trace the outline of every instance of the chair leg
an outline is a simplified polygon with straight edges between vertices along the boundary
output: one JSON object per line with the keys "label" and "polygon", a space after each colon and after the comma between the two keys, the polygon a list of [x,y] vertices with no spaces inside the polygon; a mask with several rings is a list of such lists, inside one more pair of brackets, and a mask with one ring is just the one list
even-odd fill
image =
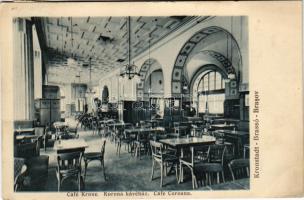
{"label": "chair leg", "polygon": [[161,180],[160,187],[164,186],[163,185],[163,171],[164,171],[163,167],[163,163],[159,163],[161,164]]}
{"label": "chair leg", "polygon": [[220,183],[220,179],[219,172],[216,173],[217,177],[217,183],[219,184]]}
{"label": "chair leg", "polygon": [[223,182],[225,182],[224,170],[223,172],[222,170],[222,174],[221,172],[222,176]]}
{"label": "chair leg", "polygon": [[180,169],[179,179],[179,183],[182,182],[183,182],[183,176],[182,163],[180,163],[180,167],[179,171]]}
{"label": "chair leg", "polygon": [[151,182],[153,180],[154,170],[154,166],[155,162],[154,164],[154,159],[152,159],[152,167],[151,178]]}
{"label": "chair leg", "polygon": [[118,151],[118,155],[120,156],[121,147],[121,143],[120,141],[117,145]]}
{"label": "chair leg", "polygon": [[104,180],[106,181],[107,180],[105,172],[104,160],[102,160],[101,163],[103,172]]}
{"label": "chair leg", "polygon": [[175,164],[176,177],[177,181],[179,181],[178,170],[178,163]]}
{"label": "chair leg", "polygon": [[193,171],[193,169],[191,169],[192,179],[192,183],[193,189],[196,189],[198,187],[197,182],[196,176],[195,175]]}
{"label": "chair leg", "polygon": [[116,147],[116,155],[118,155],[119,149],[119,141]]}
{"label": "chair leg", "polygon": [[58,193],[60,191],[61,181],[59,177],[58,182]]}
{"label": "chair leg", "polygon": [[81,188],[81,173],[79,171],[78,176],[78,189],[80,192]]}
{"label": "chair leg", "polygon": [[88,161],[85,161],[85,168],[84,175],[84,179],[85,181],[87,171]]}
{"label": "chair leg", "polygon": [[208,174],[206,173],[204,173],[205,177],[205,186],[209,185],[208,184]]}

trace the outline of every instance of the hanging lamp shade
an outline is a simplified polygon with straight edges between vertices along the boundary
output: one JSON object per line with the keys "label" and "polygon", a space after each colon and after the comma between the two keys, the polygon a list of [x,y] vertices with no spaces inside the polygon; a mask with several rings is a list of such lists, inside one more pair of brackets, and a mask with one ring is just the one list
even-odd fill
{"label": "hanging lamp shade", "polygon": [[127,22],[127,26],[128,42],[128,64],[126,65],[125,66],[120,74],[120,76],[126,78],[130,80],[134,78],[135,76],[139,76],[140,74],[136,71],[138,70],[136,65],[133,63],[131,64],[131,31],[131,20],[130,16],[126,18]]}

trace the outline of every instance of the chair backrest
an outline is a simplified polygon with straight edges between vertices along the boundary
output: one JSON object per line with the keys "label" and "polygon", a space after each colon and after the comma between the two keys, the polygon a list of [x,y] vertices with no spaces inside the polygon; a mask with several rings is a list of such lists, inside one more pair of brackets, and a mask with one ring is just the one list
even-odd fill
{"label": "chair backrest", "polygon": [[81,165],[81,161],[83,154],[83,152],[82,151],[78,151],[76,152],[62,153],[58,154],[57,159],[58,169],[61,170],[77,169],[78,167],[80,170]]}
{"label": "chair backrest", "polygon": [[236,179],[249,177],[249,171],[250,173],[249,167],[250,169],[249,159],[237,159],[233,160],[228,164],[230,172],[231,172],[232,179],[234,180]]}
{"label": "chair backrest", "polygon": [[226,145],[221,144],[217,144],[215,145],[211,145],[209,146],[208,155],[208,161],[211,162],[218,162],[223,164],[224,160],[224,157],[226,149]]}
{"label": "chair backrest", "polygon": [[225,142],[226,150],[225,151],[225,155],[223,156],[227,157],[231,157],[231,155],[234,159],[235,153],[235,148],[233,144],[231,143]]}
{"label": "chair backrest", "polygon": [[141,132],[139,131],[137,135],[137,140],[140,141],[138,140],[145,141],[149,139],[149,134],[146,132]]}
{"label": "chair backrest", "polygon": [[213,131],[212,135],[216,138],[216,142],[219,144],[224,144],[225,142],[225,134],[223,132]]}
{"label": "chair backrest", "polygon": [[198,162],[202,162],[207,160],[208,156],[209,147],[205,145],[201,146],[194,146],[190,147],[191,157],[191,162],[193,166],[194,164],[194,163]]}
{"label": "chair backrest", "polygon": [[152,153],[152,157],[162,158],[162,147],[163,147],[162,143],[155,141],[150,140],[151,151]]}
{"label": "chair backrest", "polygon": [[17,157],[28,158],[36,156],[39,156],[40,152],[40,146],[38,140],[33,140],[35,141],[27,142],[29,143],[19,144],[17,146]]}

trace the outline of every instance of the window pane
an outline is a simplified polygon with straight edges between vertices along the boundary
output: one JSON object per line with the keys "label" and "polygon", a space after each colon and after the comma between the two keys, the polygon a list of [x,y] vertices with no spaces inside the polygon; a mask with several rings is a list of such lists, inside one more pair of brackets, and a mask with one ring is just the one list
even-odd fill
{"label": "window pane", "polygon": [[215,88],[215,72],[210,72],[209,75],[209,90],[214,90]]}
{"label": "window pane", "polygon": [[214,89],[222,89],[222,82],[221,81],[222,77],[220,73],[218,72],[216,72],[216,87],[215,85],[216,88]]}
{"label": "window pane", "polygon": [[206,96],[204,95],[200,95],[199,98],[199,108],[198,112],[200,113],[204,113],[206,108]]}
{"label": "window pane", "polygon": [[208,75],[205,75],[203,80],[204,84],[204,91],[208,91]]}
{"label": "window pane", "polygon": [[209,113],[218,114],[223,114],[224,112],[224,106],[225,94],[212,94],[214,95],[209,95],[208,98],[208,105]]}

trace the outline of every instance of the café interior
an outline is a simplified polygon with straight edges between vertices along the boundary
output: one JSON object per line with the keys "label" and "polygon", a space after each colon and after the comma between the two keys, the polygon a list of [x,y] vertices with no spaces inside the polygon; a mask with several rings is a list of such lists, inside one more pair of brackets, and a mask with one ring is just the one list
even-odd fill
{"label": "caf\u00e9 interior", "polygon": [[28,191],[60,192],[67,191],[154,191],[159,190],[172,191],[248,190],[250,181],[249,158],[249,96],[248,43],[247,16],[151,16],[87,17],[36,17],[14,18],[13,27],[14,58],[13,62],[14,78],[14,97],[13,101],[14,113],[13,129],[14,145],[14,192]]}

